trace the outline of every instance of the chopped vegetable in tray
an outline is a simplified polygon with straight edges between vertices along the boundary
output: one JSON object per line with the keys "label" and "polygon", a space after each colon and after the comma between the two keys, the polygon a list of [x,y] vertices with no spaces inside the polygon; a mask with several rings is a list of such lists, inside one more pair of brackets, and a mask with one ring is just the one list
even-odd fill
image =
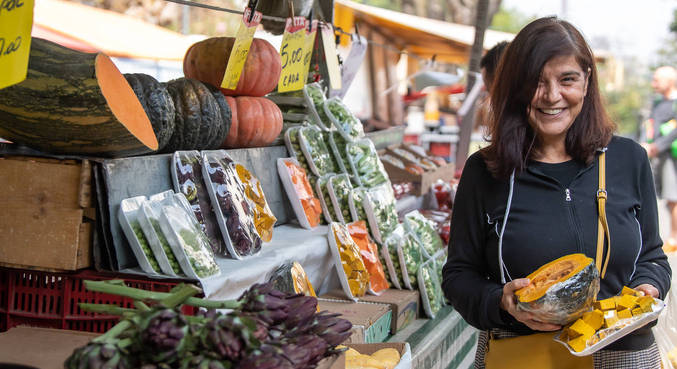
{"label": "chopped vegetable in tray", "polygon": [[313,126],[301,128],[299,135],[299,139],[303,153],[308,161],[311,169],[315,175],[321,176],[330,173],[336,173],[338,169],[319,129]]}
{"label": "chopped vegetable in tray", "polygon": [[[305,227],[313,228],[320,224],[322,214],[322,210],[320,200],[315,195],[308,178],[304,169],[299,166],[293,159],[278,159],[283,161],[284,165],[284,169],[292,185],[295,196],[289,194],[289,199],[297,198],[301,206],[304,216],[308,223]],[[303,223],[302,219],[299,219],[299,222]]]}
{"label": "chopped vegetable in tray", "polygon": [[364,139],[357,142],[352,142],[347,145],[346,150],[349,161],[353,172],[362,186],[369,187],[374,187],[389,182],[388,176],[382,164],[379,159],[377,152],[371,140]]}
{"label": "chopped vegetable in tray", "polygon": [[277,219],[272,212],[267,202],[260,183],[258,179],[251,174],[245,167],[240,164],[236,164],[235,167],[240,180],[244,186],[245,190],[245,194],[248,199],[252,201],[254,213],[254,224],[259,235],[264,242],[271,242],[274,226]]}
{"label": "chopped vegetable in tray", "polygon": [[360,120],[354,116],[338,97],[334,97],[324,101],[324,110],[326,114],[342,136],[349,141],[355,141],[364,136],[364,129]]}
{"label": "chopped vegetable in tray", "polygon": [[384,269],[379,257],[378,247],[369,236],[366,225],[366,222],[362,221],[347,224],[348,229],[353,240],[359,247],[361,256],[366,268],[369,273],[370,289],[374,293],[378,294],[389,288],[389,286]]}
{"label": "chopped vegetable in tray", "polygon": [[340,259],[341,267],[340,265],[339,277],[343,276],[347,282],[352,297],[364,296],[367,290],[369,283],[369,275],[360,254],[360,250],[356,243],[352,240],[350,234],[345,226],[335,222],[331,224],[330,237],[333,237],[335,242]]}

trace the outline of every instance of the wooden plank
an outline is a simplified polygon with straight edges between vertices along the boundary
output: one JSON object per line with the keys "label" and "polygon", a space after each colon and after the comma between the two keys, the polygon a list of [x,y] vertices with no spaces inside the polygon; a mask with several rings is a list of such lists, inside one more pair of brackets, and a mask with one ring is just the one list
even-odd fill
{"label": "wooden plank", "polygon": [[[388,88],[386,72],[387,66],[387,61],[381,47],[377,47],[369,46],[368,48],[370,75],[370,84],[373,112],[373,119],[380,121],[387,122],[389,118],[388,115],[388,103],[387,96],[381,93]],[[373,41],[381,44],[385,43],[385,38],[373,29],[369,28],[367,37]]]}
{"label": "wooden plank", "polygon": [[[393,88],[387,95],[389,124],[392,126],[404,125],[404,108],[402,99],[397,88]],[[386,62],[386,72],[387,88],[399,83],[396,67],[401,54],[390,49],[386,48],[382,48]]]}

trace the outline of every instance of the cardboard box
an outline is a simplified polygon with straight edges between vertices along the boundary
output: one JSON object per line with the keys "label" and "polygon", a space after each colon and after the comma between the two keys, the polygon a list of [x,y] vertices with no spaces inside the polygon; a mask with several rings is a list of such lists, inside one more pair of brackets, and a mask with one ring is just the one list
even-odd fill
{"label": "cardboard box", "polygon": [[342,351],[342,353],[335,355],[327,357],[322,360],[317,364],[316,369],[345,369],[346,364],[345,361],[345,355]]}
{"label": "cardboard box", "polygon": [[82,269],[91,266],[91,245],[96,216],[92,194],[90,162],[86,160],[60,160],[30,157],[9,156],[0,158],[0,189],[0,207],[6,216],[0,216],[0,233],[4,241],[0,244],[0,265],[12,267],[53,271]]}
{"label": "cardboard box", "polygon": [[100,334],[85,332],[29,327],[17,327],[0,334],[0,362],[27,365],[42,369],[62,369],[65,361],[75,349],[84,345]]}
{"label": "cardboard box", "polygon": [[319,311],[327,311],[342,314],[341,318],[348,319],[353,325],[353,333],[346,342],[349,343],[374,343],[383,342],[389,335],[392,317],[389,305],[383,304],[356,302],[341,300],[318,298]]}
{"label": "cardboard box", "polygon": [[400,362],[392,369],[408,369],[412,368],[412,356],[409,344],[405,342],[389,342],[385,343],[357,344],[346,344],[347,347],[352,348],[364,355],[370,355],[381,349],[388,348],[395,348],[400,354]]}
{"label": "cardboard box", "polygon": [[[394,334],[401,330],[418,317],[420,296],[418,291],[406,290],[388,289],[379,296],[367,295],[359,298],[360,301],[373,303],[388,304],[392,312],[391,327],[391,334]],[[336,299],[345,299],[345,295],[339,290],[334,290],[322,296],[323,298]]]}
{"label": "cardboard box", "polygon": [[[393,165],[386,161],[383,161],[382,163],[392,182],[412,182],[415,187],[414,195],[422,196],[429,192],[432,184],[433,184],[438,180],[449,181],[454,178],[455,170],[455,164],[449,163],[440,167],[433,171],[426,171],[422,174],[414,174],[407,171],[406,170]],[[389,150],[393,147],[389,147],[387,150],[379,152],[380,154],[385,153],[392,155],[402,160],[406,164],[415,164]]]}

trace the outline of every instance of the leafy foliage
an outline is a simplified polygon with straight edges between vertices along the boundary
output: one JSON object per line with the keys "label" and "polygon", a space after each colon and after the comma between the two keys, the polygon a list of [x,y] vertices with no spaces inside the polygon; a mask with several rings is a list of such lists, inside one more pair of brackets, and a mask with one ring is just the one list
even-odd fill
{"label": "leafy foliage", "polygon": [[489,29],[512,33],[516,33],[523,27],[530,22],[536,19],[537,15],[527,15],[514,8],[506,8],[501,6],[498,11],[494,16]]}

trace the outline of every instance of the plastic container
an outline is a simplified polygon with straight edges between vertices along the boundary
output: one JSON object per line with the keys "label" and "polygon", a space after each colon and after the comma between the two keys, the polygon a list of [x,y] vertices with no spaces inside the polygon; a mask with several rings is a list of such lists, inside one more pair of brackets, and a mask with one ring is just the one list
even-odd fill
{"label": "plastic container", "polygon": [[331,130],[331,122],[326,115],[323,107],[326,100],[326,98],[319,83],[315,82],[304,86],[303,93],[312,123],[321,129],[327,131]]}
{"label": "plastic container", "polygon": [[418,210],[415,210],[406,214],[403,222],[406,230],[412,234],[419,242],[423,247],[424,257],[427,259],[431,257],[444,248],[442,240],[436,230],[433,222],[423,216]]}
{"label": "plastic container", "polygon": [[310,167],[301,149],[300,142],[298,136],[299,132],[302,127],[291,127],[285,131],[284,138],[285,144],[288,151],[291,157],[295,158],[304,170],[308,173],[312,172],[311,171]]}
{"label": "plastic container", "polygon": [[174,192],[170,190],[151,196],[141,207],[138,219],[141,227],[158,262],[163,273],[172,276],[178,276],[182,275],[181,268],[167,240],[162,231],[160,224],[160,218],[162,206],[171,204],[173,201]]}
{"label": "plastic container", "polygon": [[425,260],[423,254],[422,247],[411,233],[405,232],[402,242],[398,245],[397,250],[404,285],[407,289],[414,290],[417,286],[417,274],[420,267]]}
{"label": "plastic container", "polygon": [[351,170],[354,175],[361,186],[370,188],[381,185],[385,183],[389,183],[389,177],[379,158],[376,150],[372,141],[366,138],[355,142],[349,142],[346,147],[346,155],[350,164]]}
{"label": "plastic container", "polygon": [[281,181],[289,199],[295,214],[301,226],[307,229],[313,229],[319,225],[322,217],[322,207],[319,199],[315,195],[305,172],[296,159],[290,158],[278,158],[277,165]]}
{"label": "plastic container", "polygon": [[315,186],[315,191],[319,198],[324,217],[327,223],[328,224],[335,221],[336,213],[327,188],[327,184],[330,177],[335,175],[331,173],[317,179]]}
{"label": "plastic container", "polygon": [[389,284],[386,277],[386,273],[379,257],[378,247],[369,236],[365,221],[357,221],[346,225],[353,240],[359,248],[363,262],[369,274],[369,293],[375,295],[379,295],[389,288]]}
{"label": "plastic container", "polygon": [[382,244],[389,235],[398,225],[399,221],[395,203],[395,199],[389,183],[370,189],[366,192],[367,196],[363,200],[363,205],[365,209],[369,223],[370,228],[375,239]]}
{"label": "plastic container", "polygon": [[418,287],[423,304],[424,311],[429,318],[433,319],[437,313],[444,305],[444,294],[439,277],[439,270],[441,267],[438,263],[436,257],[434,257],[429,259],[421,265],[417,273]]}
{"label": "plastic container", "polygon": [[353,176],[352,171],[347,156],[346,152],[346,148],[347,142],[341,135],[338,131],[333,130],[329,132],[325,132],[324,136],[326,137],[329,144],[329,147],[342,173],[347,173]]}
{"label": "plastic container", "polygon": [[[364,208],[363,201],[366,196],[366,188],[361,187],[351,189],[349,200],[349,206],[353,222],[354,221],[363,220],[369,222]],[[369,226],[368,222],[366,226]]]}
{"label": "plastic container", "polygon": [[225,243],[221,235],[205,183],[202,170],[202,159],[200,153],[195,151],[176,151],[172,157],[172,169],[171,171],[174,189],[178,193],[182,193],[188,201],[193,212],[203,231],[209,239],[211,248],[215,254],[222,255],[227,252]]}
{"label": "plastic container", "polygon": [[268,276],[267,280],[273,283],[274,287],[278,290],[288,294],[295,294],[299,293],[308,296],[317,297],[316,293],[301,264],[295,261],[283,264],[274,271]]}
{"label": "plastic container", "polygon": [[148,274],[161,274],[161,269],[157,260],[143,232],[139,223],[138,216],[139,210],[143,203],[147,200],[145,196],[139,196],[122,200],[118,216],[120,225],[138,262],[141,269]]}
{"label": "plastic container", "polygon": [[231,164],[232,160],[222,149],[213,151],[203,151],[203,174],[206,180],[208,190],[217,218],[218,223],[230,256],[237,259],[242,259],[248,256],[257,254],[261,250],[262,241],[257,232],[254,222],[254,213],[246,197],[244,187],[240,182],[237,174]]}
{"label": "plastic container", "polygon": [[332,97],[324,102],[323,106],[324,112],[338,132],[344,137],[346,141],[356,141],[363,137],[364,137],[364,129],[361,122],[347,107],[338,97]]}
{"label": "plastic container", "polygon": [[404,283],[398,253],[397,251],[403,240],[404,231],[403,226],[400,225],[386,240],[385,242],[381,244],[381,256],[384,261],[389,274],[391,285],[398,289],[404,289]]}
{"label": "plastic container", "polygon": [[274,226],[277,219],[270,208],[267,201],[260,182],[249,170],[239,163],[235,163],[234,166],[239,179],[244,186],[246,198],[250,201],[251,208],[253,209],[254,223],[257,231],[263,242],[270,242],[272,239]]}
{"label": "plastic container", "polygon": [[364,296],[369,287],[369,275],[360,255],[359,248],[352,239],[345,225],[335,222],[331,222],[328,235],[329,244],[337,271],[343,292],[350,300],[357,301],[359,296]]}
{"label": "plastic container", "polygon": [[349,201],[350,194],[352,190],[352,185],[347,174],[341,174],[329,177],[327,184],[327,192],[328,192],[338,221],[345,224],[351,221],[351,215]]}
{"label": "plastic container", "polygon": [[301,128],[298,136],[302,151],[307,161],[312,172],[319,177],[330,173],[336,173],[338,168],[337,168],[331,153],[328,148],[323,138],[320,130],[316,127],[311,126],[307,127]]}

